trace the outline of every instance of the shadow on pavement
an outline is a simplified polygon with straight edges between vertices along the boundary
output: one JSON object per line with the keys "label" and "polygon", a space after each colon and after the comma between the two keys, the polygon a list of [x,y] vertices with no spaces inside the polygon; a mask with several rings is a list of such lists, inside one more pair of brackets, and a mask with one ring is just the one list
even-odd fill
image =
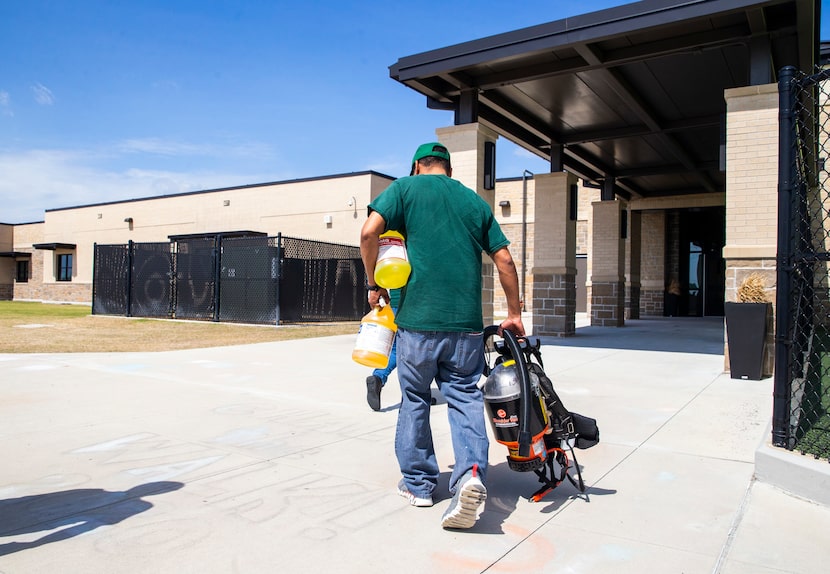
{"label": "shadow on pavement", "polygon": [[539,338],[545,346],[613,349],[638,350],[719,355],[724,354],[724,317],[699,317],[665,318],[656,317],[647,319],[627,320],[623,327],[605,327],[585,326],[577,328],[575,335],[568,337],[535,336],[531,334],[531,339]]}
{"label": "shadow on pavement", "polygon": [[0,545],[0,556],[9,554],[78,536],[102,526],[116,524],[132,516],[150,509],[154,506],[143,497],[171,492],[182,488],[184,483],[163,481],[143,484],[124,491],[108,491],[101,489],[78,489],[0,500],[0,537],[23,536],[38,533],[44,534],[35,540],[24,542],[11,542]]}

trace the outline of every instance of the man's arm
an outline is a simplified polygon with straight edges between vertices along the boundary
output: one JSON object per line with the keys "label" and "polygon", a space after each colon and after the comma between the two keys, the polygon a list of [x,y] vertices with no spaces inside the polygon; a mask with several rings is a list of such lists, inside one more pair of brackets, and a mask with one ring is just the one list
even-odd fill
{"label": "man's arm", "polygon": [[[374,284],[374,272],[379,250],[378,245],[379,235],[385,231],[385,221],[381,215],[375,211],[372,211],[363,226],[361,231],[360,244],[361,257],[364,264],[367,280],[369,284]],[[368,296],[369,304],[373,307],[377,305],[380,297],[386,291],[369,291]],[[384,297],[388,303],[388,294]]]}
{"label": "man's arm", "polygon": [[514,261],[507,247],[504,247],[490,255],[498,271],[500,282],[506,296],[508,311],[508,317],[500,326],[500,333],[502,329],[508,329],[517,336],[521,337],[525,335],[525,330],[522,322],[521,313],[521,303],[519,297],[519,284],[518,275]]}

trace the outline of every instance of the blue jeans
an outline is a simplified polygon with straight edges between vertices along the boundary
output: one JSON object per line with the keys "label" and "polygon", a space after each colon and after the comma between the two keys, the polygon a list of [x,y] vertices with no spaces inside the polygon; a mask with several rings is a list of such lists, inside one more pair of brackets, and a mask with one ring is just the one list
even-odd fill
{"label": "blue jeans", "polygon": [[396,351],[397,343],[397,335],[396,335],[391,348],[387,367],[383,369],[374,369],[372,374],[380,379],[383,385],[385,385],[390,374],[396,368],[397,360],[397,355]]}
{"label": "blue jeans", "polygon": [[399,329],[397,333],[398,355],[398,375],[402,395],[395,440],[395,450],[406,487],[416,497],[430,497],[437,484],[439,469],[435,454],[429,418],[431,393],[430,386],[434,379],[448,405],[448,413],[455,463],[449,483],[450,491],[454,492],[459,479],[477,463],[481,481],[485,482],[487,469],[489,442],[486,429],[482,391],[477,387],[484,365],[483,333],[429,332]]}

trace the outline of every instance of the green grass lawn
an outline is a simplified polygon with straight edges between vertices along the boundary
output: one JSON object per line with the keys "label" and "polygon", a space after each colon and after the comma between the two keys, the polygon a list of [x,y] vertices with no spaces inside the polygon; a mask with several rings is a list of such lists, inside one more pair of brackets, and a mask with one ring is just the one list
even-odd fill
{"label": "green grass lawn", "polygon": [[830,333],[823,330],[816,333],[814,344],[812,367],[805,383],[805,391],[801,406],[803,410],[797,435],[796,449],[806,454],[811,454],[819,458],[830,459]]}
{"label": "green grass lawn", "polygon": [[285,325],[245,325],[204,321],[182,321],[97,315],[92,315],[90,307],[85,305],[49,304],[30,302],[0,301],[0,353],[65,353],[88,352],[166,351],[181,349],[250,344],[283,340],[353,334],[357,332],[358,322],[324,323]]}
{"label": "green grass lawn", "polygon": [[46,319],[56,317],[66,318],[81,317],[86,316],[91,314],[91,307],[87,305],[53,304],[47,304],[36,302],[28,302],[0,301],[0,315],[5,319],[27,319],[32,320],[40,318]]}

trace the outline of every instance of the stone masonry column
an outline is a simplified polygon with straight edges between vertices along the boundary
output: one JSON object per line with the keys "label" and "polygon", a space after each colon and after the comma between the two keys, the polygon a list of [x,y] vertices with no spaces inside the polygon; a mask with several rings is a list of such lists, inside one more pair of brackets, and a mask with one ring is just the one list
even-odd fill
{"label": "stone masonry column", "polygon": [[[484,190],[484,151],[485,141],[496,142],[499,134],[477,122],[436,129],[436,139],[450,150],[453,173],[452,177],[475,191],[494,209],[495,190]],[[484,254],[482,261],[482,310],[484,326],[494,324],[494,311],[495,267],[490,257]]]}
{"label": "stone masonry column", "polygon": [[624,325],[625,282],[624,241],[621,237],[621,213],[624,205],[618,200],[592,202],[593,212],[593,219],[591,297],[591,326],[610,326],[619,327]]}
{"label": "stone masonry column", "polygon": [[[726,302],[736,302],[736,290],[745,277],[753,272],[760,272],[765,278],[771,302],[775,301],[777,236],[778,143],[778,93],[776,84],[766,84],[725,90],[727,108],[726,149],[726,238],[723,254],[726,269],[725,284]],[[772,375],[774,364],[774,325],[768,324],[763,367],[763,375]],[[724,354],[725,365],[728,370],[728,340]]]}
{"label": "stone masonry column", "polygon": [[576,296],[576,219],[571,219],[572,208],[570,186],[578,184],[576,176],[562,172],[535,175],[534,216],[533,260],[531,271],[533,279],[533,335],[569,336],[575,334]]}
{"label": "stone masonry column", "polygon": [[662,316],[664,312],[664,300],[666,287],[665,274],[665,254],[666,244],[665,240],[666,212],[662,210],[642,211],[641,223],[641,235],[640,306],[641,316]]}

